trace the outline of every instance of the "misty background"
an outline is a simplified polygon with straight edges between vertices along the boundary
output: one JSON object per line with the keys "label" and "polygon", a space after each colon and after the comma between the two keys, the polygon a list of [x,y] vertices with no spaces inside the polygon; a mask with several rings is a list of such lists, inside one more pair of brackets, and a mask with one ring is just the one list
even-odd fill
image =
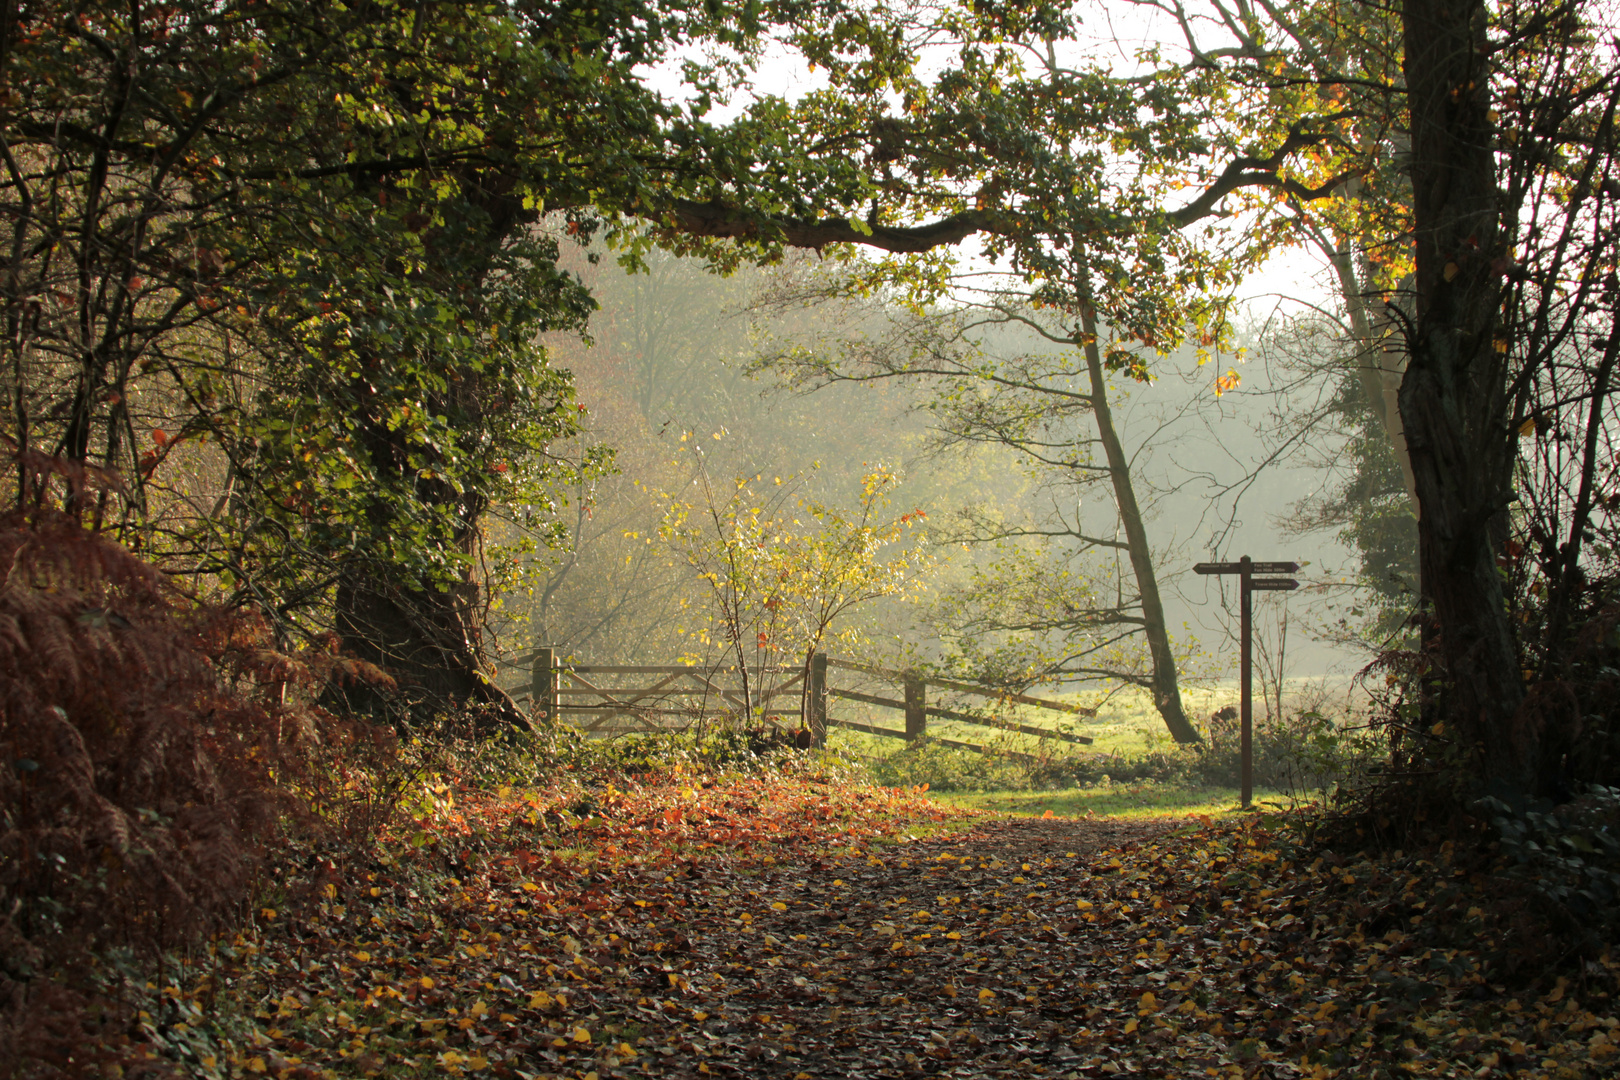
{"label": "misty background", "polygon": [[[600,303],[587,336],[553,335],[546,343],[554,364],[574,372],[588,434],[551,452],[580,464],[607,446],[613,460],[565,493],[563,546],[523,551],[521,512],[493,540],[520,555],[494,611],[501,654],[511,659],[546,644],[581,663],[661,664],[699,660],[703,599],[692,572],[656,535],[672,498],[691,491],[698,467],[725,479],[758,479],[768,489],[852,508],[863,476],[879,466],[897,472],[896,511],[922,509],[938,566],[919,596],[874,602],[855,614],[865,653],[895,660],[941,656],[938,601],[997,556],[996,544],[964,543],[969,517],[1035,522],[1058,516],[1099,537],[1118,532],[1118,516],[1107,485],[1075,489],[1000,446],[943,446],[927,389],[906,380],[794,390],[772,371],[751,372],[763,352],[797,342],[806,350],[839,331],[842,313],[829,304],[784,311],[761,303],[780,268],[750,269],[719,277],[695,261],[655,252],[644,273],[627,274],[607,257],[575,266]],[[1309,528],[1309,504],[1344,481],[1347,430],[1331,408],[1339,346],[1326,319],[1273,312],[1253,316],[1240,330],[1241,354],[1218,355],[1202,365],[1187,348],[1153,360],[1151,383],[1115,375],[1109,391],[1152,543],[1170,632],[1188,656],[1182,675],[1188,684],[1236,678],[1236,580],[1194,575],[1195,562],[1239,559],[1302,562],[1299,592],[1255,594],[1255,625],[1263,661],[1290,678],[1322,678],[1341,686],[1368,660],[1368,604],[1357,583],[1360,558],[1335,526]],[[1056,542],[1043,554],[1126,599],[1133,589],[1128,559],[1114,553],[1077,553]],[[988,349],[1032,348],[1027,335],[997,330]],[[1216,381],[1231,370],[1241,379],[1223,391]]]}

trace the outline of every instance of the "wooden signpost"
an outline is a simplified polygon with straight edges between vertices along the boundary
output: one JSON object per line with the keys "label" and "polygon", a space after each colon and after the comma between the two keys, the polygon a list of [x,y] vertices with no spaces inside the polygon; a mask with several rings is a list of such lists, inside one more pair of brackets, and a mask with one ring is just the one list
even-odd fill
{"label": "wooden signpost", "polygon": [[1298,580],[1281,577],[1258,577],[1254,575],[1291,574],[1299,570],[1299,564],[1294,562],[1257,562],[1245,555],[1239,562],[1196,563],[1194,570],[1201,575],[1238,575],[1240,580],[1240,659],[1241,797],[1243,809],[1251,808],[1253,781],[1252,758],[1252,637],[1251,592],[1256,591],[1287,591],[1299,588]]}

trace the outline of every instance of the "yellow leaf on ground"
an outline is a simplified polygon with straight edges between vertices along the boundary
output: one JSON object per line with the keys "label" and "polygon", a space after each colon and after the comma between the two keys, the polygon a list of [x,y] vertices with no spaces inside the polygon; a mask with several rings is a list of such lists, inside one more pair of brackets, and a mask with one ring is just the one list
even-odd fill
{"label": "yellow leaf on ground", "polygon": [[590,1032],[585,1028],[577,1025],[572,1032],[572,1040],[577,1043],[586,1044],[590,1043],[592,1039]]}

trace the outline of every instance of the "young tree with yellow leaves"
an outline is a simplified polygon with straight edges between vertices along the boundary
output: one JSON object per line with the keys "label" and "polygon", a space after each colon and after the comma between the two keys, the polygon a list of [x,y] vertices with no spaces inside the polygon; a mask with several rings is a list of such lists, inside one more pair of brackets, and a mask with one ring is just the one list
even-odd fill
{"label": "young tree with yellow leaves", "polygon": [[[925,536],[918,533],[909,548],[901,543],[927,516],[920,509],[889,517],[889,508],[899,477],[881,466],[864,477],[854,513],[846,514],[828,503],[795,493],[796,484],[775,477],[768,487],[761,476],[715,483],[701,450],[694,447],[693,499],[671,496],[657,537],[698,576],[707,601],[695,637],[705,645],[716,645],[736,663],[747,718],[763,713],[758,673],[772,657],[800,657],[807,691],[813,655],[832,639],[850,646],[860,638],[858,629],[840,624],[861,607],[884,597],[901,597],[934,567]],[[807,698],[801,693],[801,713],[808,721]]]}

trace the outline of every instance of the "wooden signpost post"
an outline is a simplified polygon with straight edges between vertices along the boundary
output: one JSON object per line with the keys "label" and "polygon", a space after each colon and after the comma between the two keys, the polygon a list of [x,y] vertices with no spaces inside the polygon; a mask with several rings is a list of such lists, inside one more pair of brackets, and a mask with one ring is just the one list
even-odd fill
{"label": "wooden signpost post", "polygon": [[1251,591],[1287,591],[1299,588],[1298,580],[1281,577],[1258,577],[1254,575],[1292,574],[1299,570],[1299,564],[1294,562],[1256,562],[1247,556],[1236,562],[1200,563],[1193,568],[1200,575],[1238,575],[1240,580],[1240,661],[1241,799],[1244,810],[1251,808],[1253,781],[1252,756],[1252,636]]}

